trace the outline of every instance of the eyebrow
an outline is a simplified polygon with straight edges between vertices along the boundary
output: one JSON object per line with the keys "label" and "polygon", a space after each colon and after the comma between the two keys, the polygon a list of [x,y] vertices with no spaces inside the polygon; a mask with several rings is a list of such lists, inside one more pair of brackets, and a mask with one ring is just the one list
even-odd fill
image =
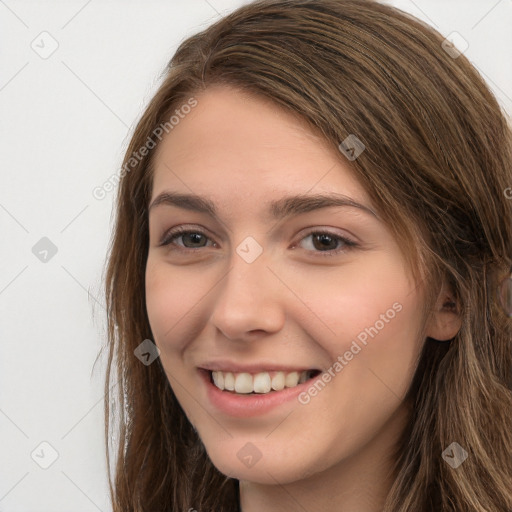
{"label": "eyebrow", "polygon": [[[289,216],[298,215],[320,209],[324,208],[346,206],[353,207],[370,214],[376,218],[380,219],[373,209],[356,201],[349,197],[338,193],[329,193],[327,194],[299,195],[288,196],[269,202],[269,210],[270,216],[274,219],[282,219]],[[218,220],[219,218],[215,204],[206,197],[193,194],[165,191],[158,195],[153,201],[149,207],[148,212],[160,205],[167,205],[204,213]]]}

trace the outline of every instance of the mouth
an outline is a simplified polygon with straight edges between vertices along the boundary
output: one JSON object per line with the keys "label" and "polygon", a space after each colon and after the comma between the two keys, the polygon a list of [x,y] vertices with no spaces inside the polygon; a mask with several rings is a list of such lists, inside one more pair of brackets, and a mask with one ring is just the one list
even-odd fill
{"label": "mouth", "polygon": [[207,372],[211,383],[220,390],[228,392],[234,395],[261,395],[272,394],[281,391],[286,388],[293,388],[310,380],[318,376],[322,370],[314,369],[288,372],[282,371],[264,371],[256,373],[220,371],[202,370]]}

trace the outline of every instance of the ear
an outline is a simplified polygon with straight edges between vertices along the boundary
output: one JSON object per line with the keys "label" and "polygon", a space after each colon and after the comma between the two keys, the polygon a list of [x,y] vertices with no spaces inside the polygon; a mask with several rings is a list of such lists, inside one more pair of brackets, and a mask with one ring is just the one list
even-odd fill
{"label": "ear", "polygon": [[439,341],[448,341],[455,337],[461,327],[462,321],[460,311],[460,307],[451,291],[444,282],[435,304],[434,311],[431,319],[427,325],[426,332],[427,336]]}

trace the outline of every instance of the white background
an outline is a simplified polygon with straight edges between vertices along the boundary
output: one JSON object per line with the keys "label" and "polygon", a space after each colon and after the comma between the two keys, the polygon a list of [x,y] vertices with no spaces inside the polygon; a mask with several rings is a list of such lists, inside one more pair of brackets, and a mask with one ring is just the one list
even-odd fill
{"label": "white background", "polygon": [[[241,0],[117,1],[94,0],[37,2],[0,0],[0,142],[1,146],[0,243],[0,512],[109,511],[103,432],[103,364],[92,366],[104,340],[105,312],[102,297],[102,272],[110,234],[114,191],[97,201],[91,192],[119,170],[123,153],[135,124],[156,87],[163,69],[181,41],[245,2]],[[470,43],[465,55],[476,65],[504,107],[512,114],[512,0],[436,1],[402,0],[391,3],[432,24],[445,36],[456,30]],[[31,250],[42,237],[50,238],[58,252],[46,262],[40,261]],[[42,52],[51,49],[52,37],[59,46],[49,58],[42,58],[30,45]],[[49,443],[59,456],[47,470],[34,461],[51,462],[52,449],[41,442]]]}

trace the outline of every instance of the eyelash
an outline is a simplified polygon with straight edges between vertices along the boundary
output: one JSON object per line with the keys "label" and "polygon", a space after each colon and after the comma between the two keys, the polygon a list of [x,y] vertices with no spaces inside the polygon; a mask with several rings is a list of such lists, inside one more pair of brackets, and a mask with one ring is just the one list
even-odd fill
{"label": "eyelash", "polygon": [[[329,257],[344,253],[358,246],[359,244],[348,238],[326,231],[312,230],[303,237],[299,242],[312,235],[327,235],[344,244],[345,244],[345,248],[326,251],[306,251],[316,253],[321,257]],[[178,227],[166,233],[162,242],[158,245],[161,247],[170,245],[172,244],[179,249],[172,249],[185,253],[190,252],[194,252],[204,247],[194,248],[183,248],[174,244],[174,240],[186,234],[199,234],[209,239],[209,237],[203,231],[196,229],[193,230],[182,227]]]}

